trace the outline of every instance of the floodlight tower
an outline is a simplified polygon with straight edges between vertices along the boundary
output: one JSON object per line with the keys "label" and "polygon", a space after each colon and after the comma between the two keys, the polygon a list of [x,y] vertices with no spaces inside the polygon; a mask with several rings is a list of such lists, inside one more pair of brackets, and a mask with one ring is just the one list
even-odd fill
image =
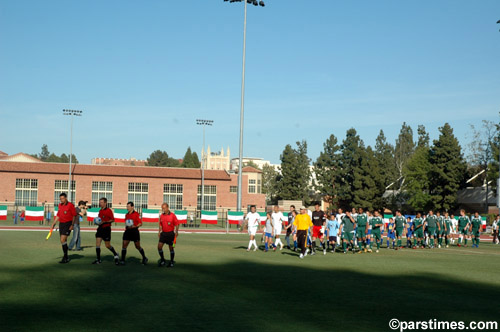
{"label": "floodlight tower", "polygon": [[205,150],[205,126],[212,126],[214,121],[212,120],[197,119],[195,124],[203,126],[203,138],[202,159],[201,166],[202,172],[201,193],[201,200],[200,211],[204,209],[204,174],[206,153]]}
{"label": "floodlight tower", "polygon": [[63,109],[63,115],[71,116],[70,143],[69,166],[69,170],[68,191],[68,199],[71,203],[73,198],[72,196],[71,185],[72,165],[72,144],[73,126],[73,122],[74,116],[82,116],[83,112],[84,111],[76,110]]}

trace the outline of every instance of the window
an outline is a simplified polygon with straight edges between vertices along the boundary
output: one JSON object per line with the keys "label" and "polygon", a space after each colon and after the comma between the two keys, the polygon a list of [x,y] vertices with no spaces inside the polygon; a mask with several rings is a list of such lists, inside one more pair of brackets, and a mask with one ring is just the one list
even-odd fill
{"label": "window", "polygon": [[249,193],[256,193],[256,180],[254,179],[249,179],[249,183],[248,190]]}
{"label": "window", "polygon": [[163,197],[163,201],[168,204],[169,204],[169,208],[173,210],[182,210],[183,206],[183,185],[181,184],[164,184]]}
{"label": "window", "polygon": [[148,183],[129,183],[128,186],[128,201],[129,201],[133,202],[135,207],[147,209],[148,205]]}
{"label": "window", "polygon": [[230,193],[237,193],[238,189],[238,187],[236,186],[230,186]]}
{"label": "window", "polygon": [[107,198],[108,202],[108,207],[112,207],[113,184],[112,182],[98,181],[93,181],[92,184],[92,207],[99,207],[99,199],[103,197]]}
{"label": "window", "polygon": [[261,180],[259,180],[261,179],[257,180],[257,193],[259,193],[260,195],[261,191]]}
{"label": "window", "polygon": [[37,206],[38,181],[37,179],[16,179],[15,202],[16,205],[25,206]]}
{"label": "window", "polygon": [[76,202],[76,195],[75,193],[76,183],[73,179],[71,182],[71,196],[68,190],[68,180],[55,180],[54,191],[54,205],[57,206],[60,202],[60,200],[59,195],[62,193],[66,193],[68,196],[68,200],[72,202]]}
{"label": "window", "polygon": [[[216,186],[214,185],[205,185],[204,188],[204,203],[203,210],[209,210],[213,211],[216,210],[217,190]],[[201,208],[201,185],[198,185],[197,198],[197,207],[199,211]]]}

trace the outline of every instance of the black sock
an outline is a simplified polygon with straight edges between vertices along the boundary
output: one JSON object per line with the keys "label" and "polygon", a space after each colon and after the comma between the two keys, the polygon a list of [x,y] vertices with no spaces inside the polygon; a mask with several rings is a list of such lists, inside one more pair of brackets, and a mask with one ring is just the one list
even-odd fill
{"label": "black sock", "polygon": [[170,251],[170,260],[172,264],[174,262],[175,252],[173,249]]}
{"label": "black sock", "polygon": [[128,249],[122,248],[121,256],[122,254],[121,260],[124,261],[125,261],[127,250]]}
{"label": "black sock", "polygon": [[113,253],[114,256],[117,256],[118,255],[112,246],[108,249]]}
{"label": "black sock", "polygon": [[324,250],[326,249],[325,244],[325,242],[324,243],[323,241],[322,246]]}
{"label": "black sock", "polygon": [[96,247],[96,252],[97,260],[98,260],[102,259],[100,257],[101,251],[100,247]]}
{"label": "black sock", "polygon": [[145,253],[142,247],[138,249],[140,253],[141,254],[143,259],[147,258],[145,257]]}
{"label": "black sock", "polygon": [[164,255],[163,250],[158,250],[158,252],[160,256],[162,261],[166,260],[164,259]]}
{"label": "black sock", "polygon": [[67,243],[64,243],[62,246],[63,251],[64,255],[64,258],[68,258],[68,247]]}

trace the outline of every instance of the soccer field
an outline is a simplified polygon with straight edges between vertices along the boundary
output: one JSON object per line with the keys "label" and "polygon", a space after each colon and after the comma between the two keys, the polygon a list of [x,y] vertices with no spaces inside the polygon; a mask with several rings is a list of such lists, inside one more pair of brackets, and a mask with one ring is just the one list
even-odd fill
{"label": "soccer field", "polygon": [[[148,266],[140,266],[140,255],[133,245],[129,246],[126,266],[115,266],[108,250],[103,248],[103,265],[90,265],[95,258],[94,233],[82,233],[84,252],[70,252],[71,263],[64,265],[58,264],[62,254],[57,235],[45,242],[46,232],[0,231],[0,319],[2,331],[177,331],[183,330],[256,331],[300,330],[305,331],[388,331],[388,321],[393,318],[410,321],[434,319],[453,321],[493,321],[499,319],[500,277],[500,246],[482,243],[479,249],[459,248],[424,250],[382,250],[377,254],[335,254],[308,256],[303,260],[287,249],[280,252],[246,252],[247,235],[180,234],[176,249],[176,266],[172,269],[157,267],[156,234],[142,234],[143,246],[150,261]],[[113,233],[112,243],[119,252],[121,234]]]}

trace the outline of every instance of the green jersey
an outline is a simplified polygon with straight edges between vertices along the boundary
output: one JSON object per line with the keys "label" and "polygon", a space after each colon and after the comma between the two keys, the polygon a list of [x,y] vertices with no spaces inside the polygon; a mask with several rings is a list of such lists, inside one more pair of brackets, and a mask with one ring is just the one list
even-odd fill
{"label": "green jersey", "polygon": [[480,229],[482,222],[481,217],[473,217],[471,220],[472,227],[472,231],[475,232],[476,232]]}
{"label": "green jersey", "polygon": [[344,233],[348,233],[353,231],[354,229],[354,224],[351,220],[349,216],[345,215],[342,219],[343,231]]}
{"label": "green jersey", "polygon": [[458,225],[460,229],[463,229],[469,226],[470,222],[470,220],[468,216],[460,216],[458,220]]}
{"label": "green jersey", "polygon": [[[383,221],[381,217],[372,217],[370,221],[370,226],[372,227],[372,231],[380,231],[381,226],[379,225],[383,224]],[[378,223],[378,227],[377,225]]]}
{"label": "green jersey", "polygon": [[[421,218],[416,218],[413,220],[414,230],[417,230],[417,226],[418,227],[423,225],[423,219]],[[422,228],[421,226],[420,228]]]}
{"label": "green jersey", "polygon": [[440,217],[437,217],[439,225],[441,229],[444,229],[444,219],[446,219],[442,216],[438,216]]}
{"label": "green jersey", "polygon": [[360,227],[366,227],[367,223],[367,219],[368,219],[366,214],[364,213],[360,214],[358,214],[357,217],[356,222],[357,220],[357,226]]}
{"label": "green jersey", "polygon": [[446,228],[447,230],[451,230],[452,226],[452,222],[451,218],[445,218],[445,222]]}
{"label": "green jersey", "polygon": [[395,219],[395,227],[398,228],[403,228],[406,223],[406,220],[404,216],[397,216]]}
{"label": "green jersey", "polygon": [[430,228],[435,228],[437,227],[438,219],[435,215],[428,215],[426,219],[427,223],[427,226]]}

